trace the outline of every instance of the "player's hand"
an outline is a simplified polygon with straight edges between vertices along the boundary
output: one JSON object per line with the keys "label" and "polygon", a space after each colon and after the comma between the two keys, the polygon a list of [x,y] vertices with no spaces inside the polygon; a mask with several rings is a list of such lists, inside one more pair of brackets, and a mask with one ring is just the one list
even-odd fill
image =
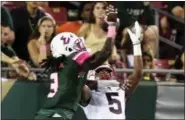
{"label": "player's hand", "polygon": [[18,60],[20,61],[13,62],[11,65],[16,71],[19,75],[24,75],[24,73],[28,73],[29,71],[29,70],[26,66],[22,60]]}
{"label": "player's hand", "polygon": [[132,86],[132,82],[128,80],[126,80],[125,79],[124,84],[120,84],[119,87],[124,90],[129,90]]}
{"label": "player's hand", "polygon": [[119,26],[120,21],[119,20],[118,15],[117,17],[118,11],[115,7],[114,9],[114,6],[110,5],[106,8],[105,18],[105,22],[109,25],[112,25]]}
{"label": "player's hand", "polygon": [[20,60],[19,61],[13,62],[11,65],[19,75],[20,76],[27,78],[30,80],[36,80],[36,75],[34,73],[30,72],[30,71],[27,65],[24,61]]}
{"label": "player's hand", "polygon": [[141,37],[142,34],[141,33],[141,28],[138,22],[136,21],[135,23],[132,31],[129,29],[127,29],[127,33],[128,32],[131,39],[133,45],[138,44],[140,44],[141,40],[140,41]]}
{"label": "player's hand", "polygon": [[26,77],[30,80],[31,80],[35,81],[37,78],[36,74],[33,72],[29,72],[28,76]]}

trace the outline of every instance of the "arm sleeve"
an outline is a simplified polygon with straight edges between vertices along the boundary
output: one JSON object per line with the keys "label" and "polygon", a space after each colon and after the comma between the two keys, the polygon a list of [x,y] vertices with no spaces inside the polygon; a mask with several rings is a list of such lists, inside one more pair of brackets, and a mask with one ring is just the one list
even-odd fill
{"label": "arm sleeve", "polygon": [[80,65],[82,65],[85,61],[91,57],[91,54],[87,51],[83,51],[78,53],[74,56],[73,57],[72,59],[78,63]]}
{"label": "arm sleeve", "polygon": [[104,46],[102,50],[97,52],[92,55],[88,52],[87,51],[83,51],[79,53],[76,54],[72,59],[78,63],[81,67],[82,71],[88,71],[94,69],[105,62],[111,55],[112,54],[113,44],[113,40],[112,42],[111,38],[108,38],[104,45]]}

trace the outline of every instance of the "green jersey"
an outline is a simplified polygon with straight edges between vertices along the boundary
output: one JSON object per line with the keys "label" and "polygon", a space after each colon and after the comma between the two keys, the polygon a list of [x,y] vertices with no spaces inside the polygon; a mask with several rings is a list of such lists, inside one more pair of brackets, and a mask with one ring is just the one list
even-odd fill
{"label": "green jersey", "polygon": [[80,65],[79,64],[75,59],[75,57],[72,58],[71,55],[70,57],[66,57],[68,58],[64,61],[63,67],[60,68],[59,71],[51,73],[50,76],[50,80],[51,78],[52,82],[50,86],[50,91],[45,102],[44,107],[45,108],[54,108],[52,107],[59,108],[64,108],[69,110],[76,111],[77,107],[78,104],[81,97],[81,92],[82,88],[85,83],[85,79],[80,79],[79,76]]}
{"label": "green jersey", "polygon": [[[52,117],[60,116],[66,119],[71,119],[77,109],[81,96],[81,91],[86,79],[86,75],[89,70],[94,69],[103,63],[108,59],[111,54],[113,44],[112,39],[108,39],[105,43],[105,44],[102,50],[97,52],[92,55],[90,55],[90,53],[86,51],[82,51],[77,53],[74,53],[61,62],[63,63],[63,67],[58,67],[60,68],[56,71],[51,73],[50,75],[50,79],[52,82],[50,85],[50,91],[47,96],[47,98],[44,103],[43,108],[39,110],[35,118],[36,119],[46,119]],[[84,78],[79,79],[80,71],[81,70],[85,73],[83,77]]]}

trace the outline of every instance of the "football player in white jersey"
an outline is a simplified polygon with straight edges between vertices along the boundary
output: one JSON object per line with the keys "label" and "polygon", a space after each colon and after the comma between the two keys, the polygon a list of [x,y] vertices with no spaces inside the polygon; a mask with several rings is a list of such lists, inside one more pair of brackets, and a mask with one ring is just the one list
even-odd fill
{"label": "football player in white jersey", "polygon": [[[95,78],[92,78],[92,76],[90,76],[91,78],[89,79],[95,79],[97,80],[92,80],[87,83],[90,88],[94,88],[94,90],[89,91],[89,89],[86,85],[83,90],[83,99],[85,99],[87,103],[87,105],[83,108],[85,112],[88,119],[125,119],[125,103],[126,101],[133,92],[142,77],[142,71],[143,67],[142,58],[141,43],[140,45],[141,39],[140,41],[141,35],[141,30],[137,21],[136,21],[134,26],[132,30],[128,30],[131,40],[133,44],[134,64],[134,69],[133,73],[128,76],[126,80],[120,80],[118,81],[114,80],[110,80],[111,78],[111,73],[112,71],[110,67],[105,65],[101,66],[93,71],[90,72],[91,75],[95,73]],[[105,79],[109,81],[106,81],[101,79]]]}

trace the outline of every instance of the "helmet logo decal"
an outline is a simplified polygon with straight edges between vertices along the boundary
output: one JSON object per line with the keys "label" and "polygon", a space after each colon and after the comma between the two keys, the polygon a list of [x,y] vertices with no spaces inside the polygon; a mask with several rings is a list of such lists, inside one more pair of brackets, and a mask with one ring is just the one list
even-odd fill
{"label": "helmet logo decal", "polygon": [[63,40],[64,44],[68,44],[70,40],[70,38],[67,38],[67,39],[63,36],[62,35],[61,40]]}

